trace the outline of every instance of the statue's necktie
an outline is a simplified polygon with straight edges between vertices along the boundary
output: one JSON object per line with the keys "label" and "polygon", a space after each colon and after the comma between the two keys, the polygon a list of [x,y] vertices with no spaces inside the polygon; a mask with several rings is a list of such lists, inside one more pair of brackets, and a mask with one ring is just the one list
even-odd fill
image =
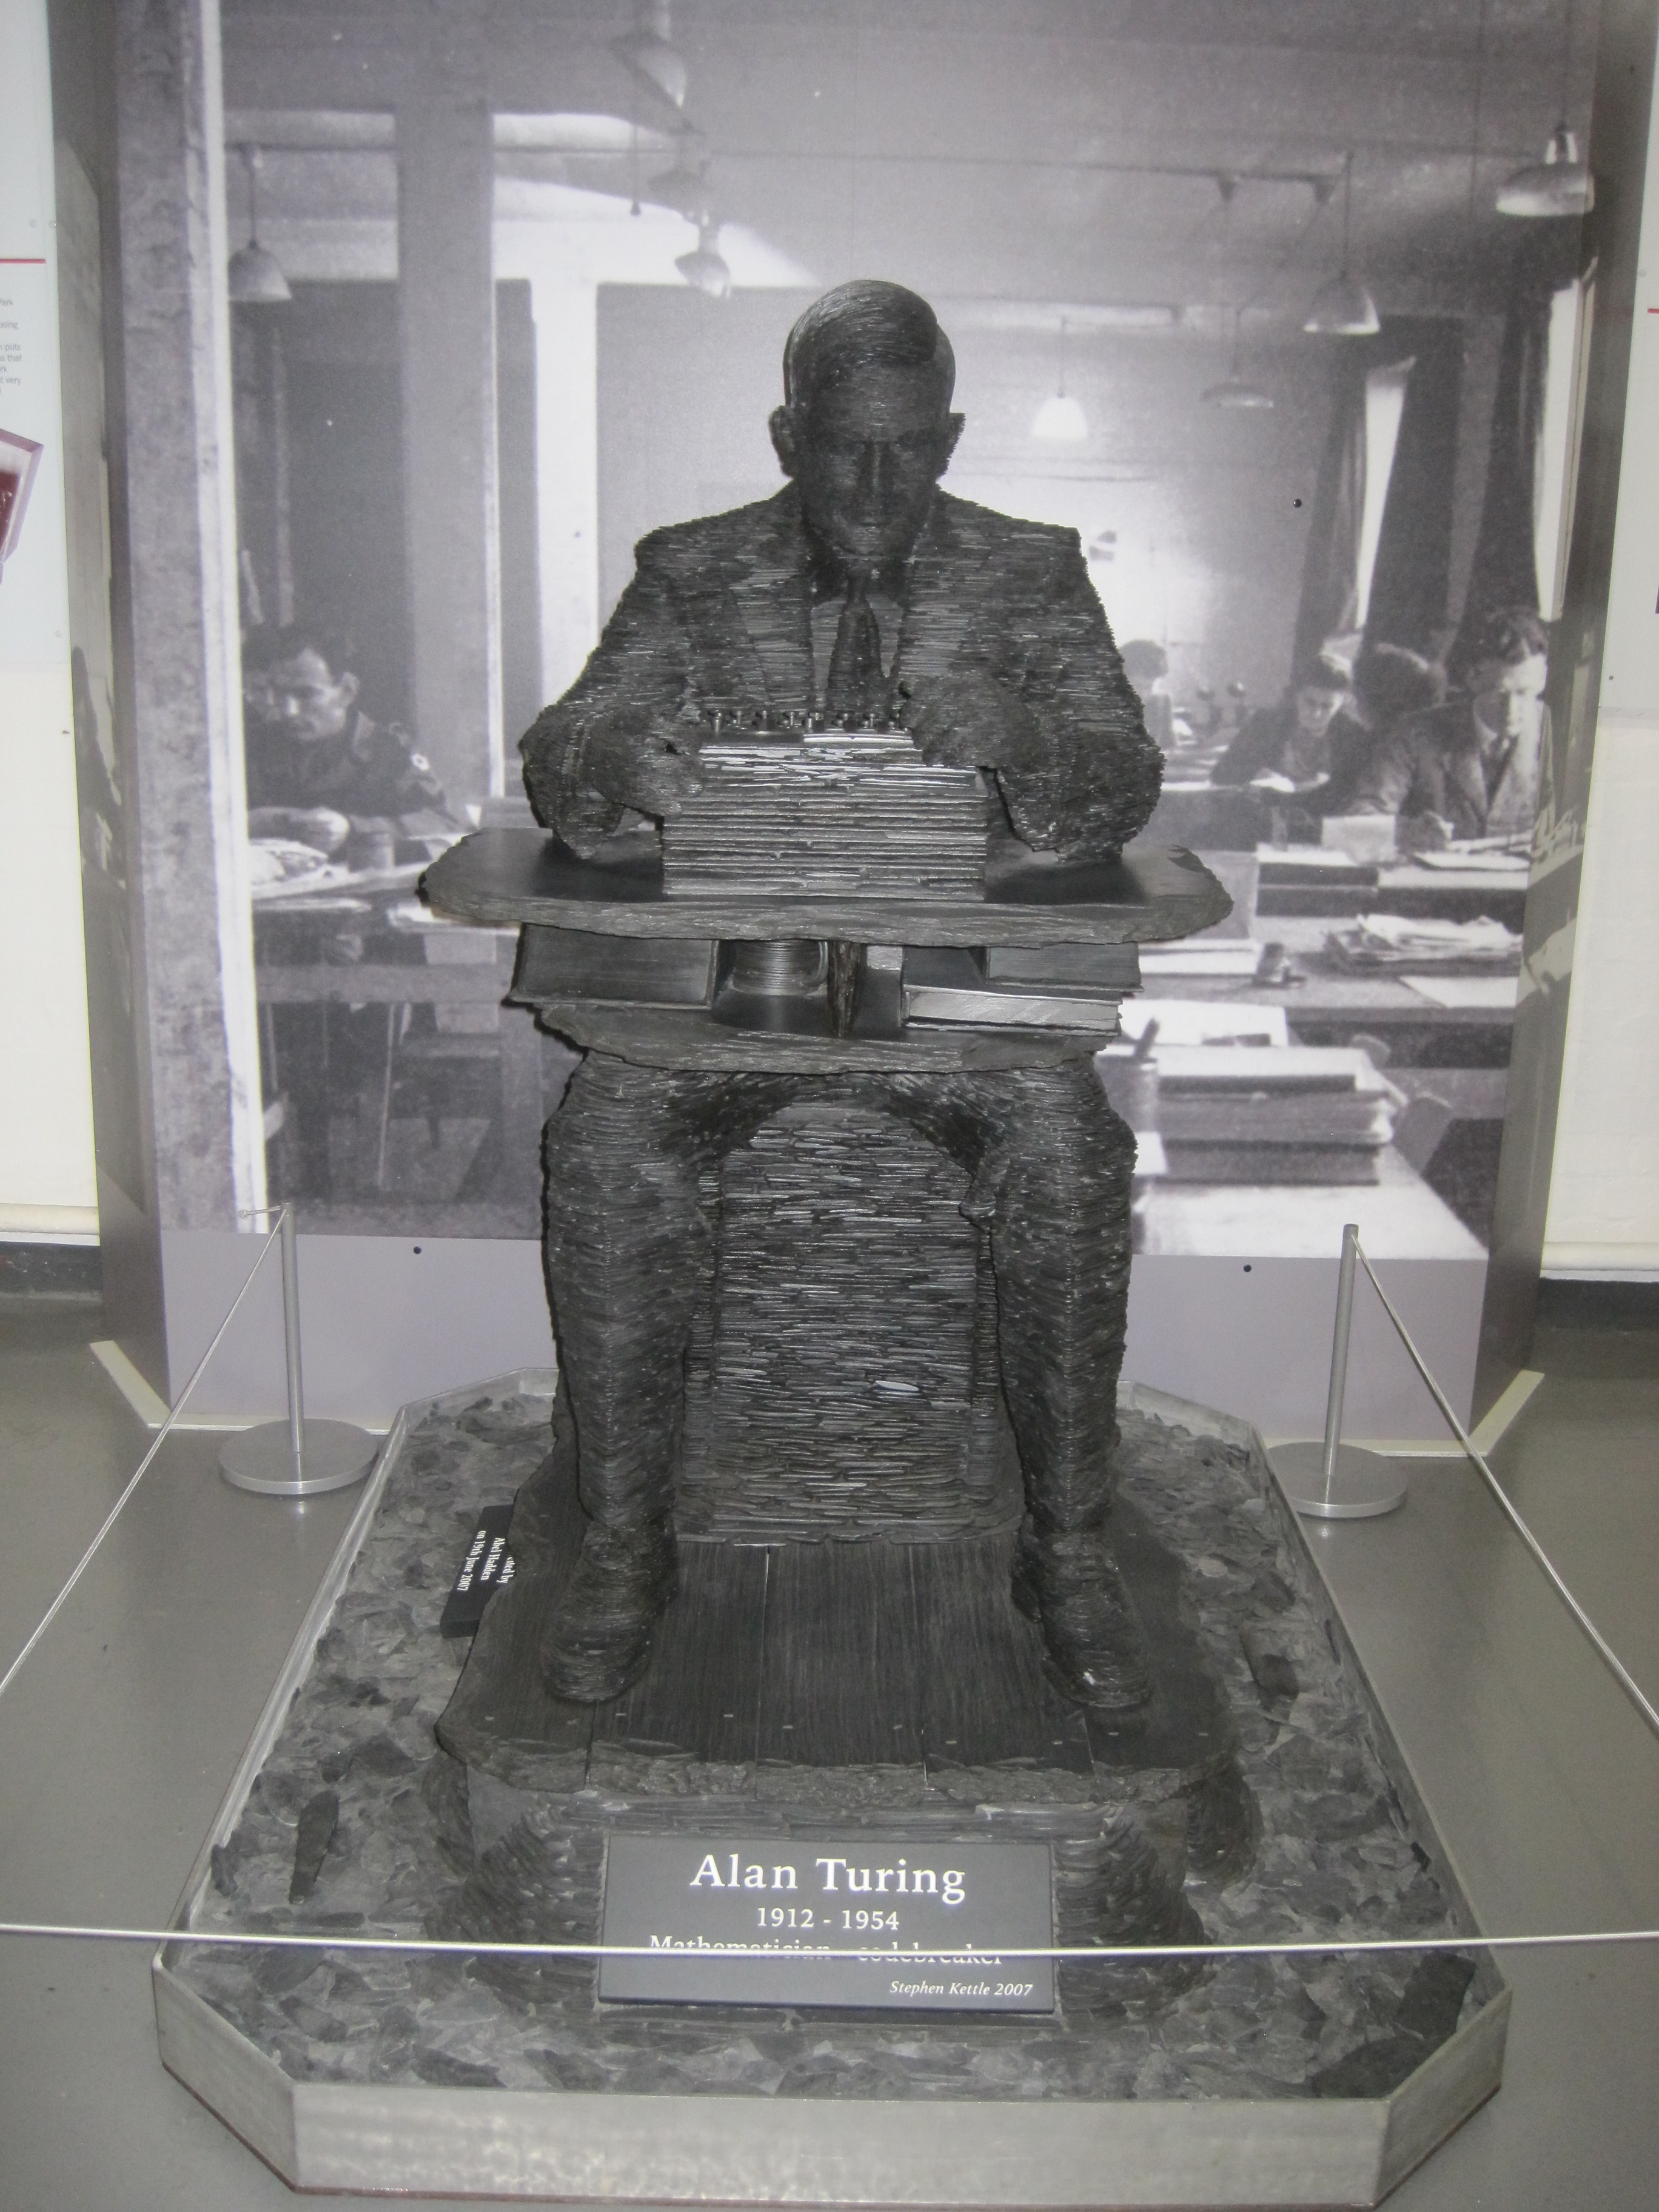
{"label": "statue's necktie", "polygon": [[825,689],[824,708],[828,723],[854,729],[869,727],[885,717],[885,687],[881,662],[879,627],[867,599],[867,579],[860,574],[850,581],[836,635]]}

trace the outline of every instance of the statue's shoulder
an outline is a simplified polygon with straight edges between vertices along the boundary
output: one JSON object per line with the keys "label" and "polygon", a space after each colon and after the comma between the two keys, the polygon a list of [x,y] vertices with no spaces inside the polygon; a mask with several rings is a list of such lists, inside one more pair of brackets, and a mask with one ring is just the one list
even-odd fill
{"label": "statue's shoulder", "polygon": [[786,486],[780,493],[765,500],[678,524],[664,526],[647,534],[635,546],[636,567],[642,572],[653,569],[671,574],[701,571],[727,556],[744,552],[789,524],[793,513],[793,487]]}
{"label": "statue's shoulder", "polygon": [[1077,530],[1012,515],[942,492],[937,494],[934,522],[940,534],[962,547],[988,554],[1001,562],[1046,571],[1068,558],[1080,556],[1081,542]]}

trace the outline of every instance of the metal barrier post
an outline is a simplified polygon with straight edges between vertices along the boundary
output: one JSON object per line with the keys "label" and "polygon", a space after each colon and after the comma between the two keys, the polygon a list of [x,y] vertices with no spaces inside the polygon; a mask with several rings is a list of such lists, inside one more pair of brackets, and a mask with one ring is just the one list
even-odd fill
{"label": "metal barrier post", "polygon": [[343,1488],[362,1479],[373,1464],[379,1447],[377,1438],[355,1425],[336,1420],[308,1419],[304,1415],[296,1232],[292,1205],[283,1205],[279,1219],[288,1418],[232,1433],[221,1450],[220,1465],[224,1478],[237,1488],[265,1495],[302,1498]]}
{"label": "metal barrier post", "polygon": [[1323,1443],[1292,1443],[1273,1447],[1268,1457],[1289,1504],[1303,1516],[1328,1519],[1354,1519],[1382,1516],[1401,1506],[1409,1486],[1394,1463],[1382,1455],[1340,1441],[1355,1283],[1359,1254],[1358,1224],[1344,1225]]}

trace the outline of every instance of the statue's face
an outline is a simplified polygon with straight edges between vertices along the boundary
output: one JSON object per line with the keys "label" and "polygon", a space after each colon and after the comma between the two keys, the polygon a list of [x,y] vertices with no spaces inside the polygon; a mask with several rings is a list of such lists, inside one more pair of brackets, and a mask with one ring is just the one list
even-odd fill
{"label": "statue's face", "polygon": [[810,409],[780,408],[772,417],[772,436],[785,471],[799,483],[804,515],[811,529],[850,569],[875,570],[908,556],[923,525],[935,483],[946,468],[963,421],[949,411],[933,373],[874,366],[860,368],[816,396]]}

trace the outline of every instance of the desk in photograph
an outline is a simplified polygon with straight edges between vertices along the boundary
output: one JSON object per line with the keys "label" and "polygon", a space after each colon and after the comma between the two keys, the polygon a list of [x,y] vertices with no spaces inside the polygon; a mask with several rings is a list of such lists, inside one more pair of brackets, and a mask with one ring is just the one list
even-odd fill
{"label": "desk in photograph", "polygon": [[1137,1201],[1138,1250],[1150,1255],[1330,1259],[1341,1247],[1343,1224],[1357,1221],[1365,1250],[1375,1258],[1468,1259],[1485,1256],[1481,1243],[1413,1167],[1391,1146],[1378,1154],[1376,1182],[1359,1185],[1208,1184],[1153,1178],[1142,1184]]}
{"label": "desk in photograph", "polygon": [[[294,896],[255,903],[256,996],[261,1012],[277,1006],[385,1007],[388,1013],[382,1085],[388,1100],[399,1047],[393,1018],[399,1008],[421,1006],[500,1009],[510,988],[516,933],[509,930],[461,930],[410,907],[410,885],[400,882],[379,891],[337,885],[311,899]],[[539,1206],[539,1176],[536,1164],[540,1131],[548,1109],[543,1076],[544,1041],[529,1024],[505,1019],[486,1039],[501,1072],[503,1167],[511,1194],[522,1200],[532,1222]],[[328,960],[316,955],[331,933],[367,938],[372,953],[398,945],[410,956],[405,959]],[[429,950],[458,939],[468,939],[466,959],[434,958]],[[400,916],[394,925],[387,915],[395,903]]]}
{"label": "desk in photograph", "polygon": [[[1471,868],[1438,867],[1409,860],[1378,864],[1373,882],[1355,879],[1350,871],[1332,869],[1329,883],[1311,880],[1274,882],[1264,872],[1255,909],[1263,923],[1312,915],[1342,921],[1369,913],[1451,921],[1495,921],[1517,933],[1522,928],[1528,882],[1525,870],[1498,872]],[[1277,863],[1292,868],[1299,860],[1328,854],[1328,848],[1259,848],[1259,861],[1265,872]]]}
{"label": "desk in photograph", "polygon": [[1362,973],[1346,968],[1324,948],[1332,919],[1315,916],[1265,917],[1256,925],[1259,941],[1279,943],[1295,964],[1300,981],[1279,984],[1262,984],[1248,976],[1163,975],[1151,961],[1145,964],[1142,996],[1224,1005],[1251,1004],[1281,1007],[1298,1043],[1345,1046],[1360,1033],[1377,1036],[1389,1047],[1389,1068],[1507,1069],[1515,1017],[1513,1006],[1442,1007],[1411,987],[1400,974]]}

